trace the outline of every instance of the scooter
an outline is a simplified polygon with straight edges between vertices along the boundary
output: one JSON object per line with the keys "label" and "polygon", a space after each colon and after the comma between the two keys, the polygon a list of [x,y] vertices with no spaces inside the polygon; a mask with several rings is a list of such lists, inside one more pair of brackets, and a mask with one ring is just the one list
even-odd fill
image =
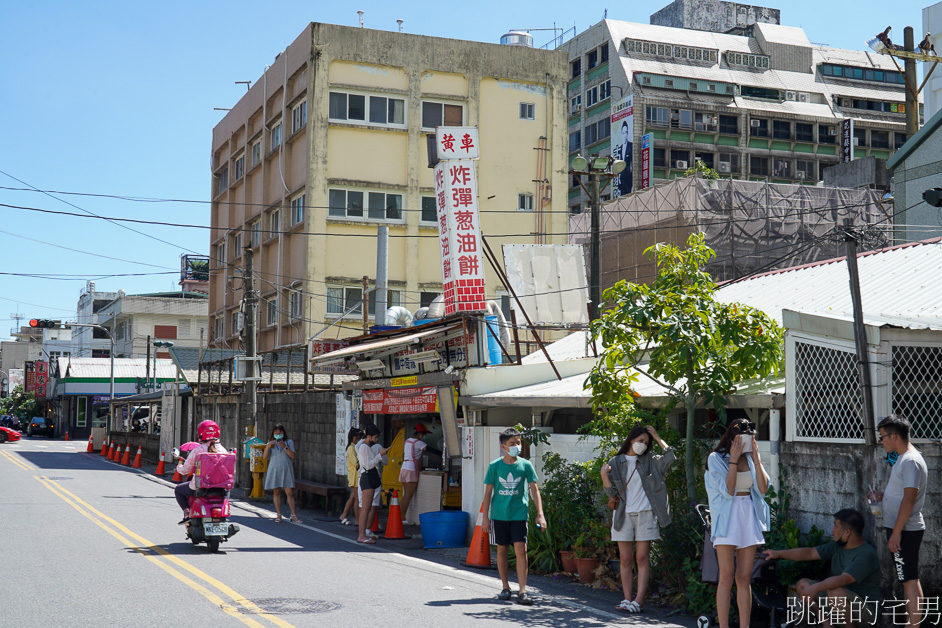
{"label": "scooter", "polygon": [[[188,497],[190,514],[185,526],[187,538],[195,545],[206,543],[210,551],[214,553],[218,551],[220,543],[225,542],[239,531],[240,527],[236,524],[228,522],[230,507],[228,496],[229,491],[233,486],[233,475],[235,454],[210,454],[200,451],[194,475],[197,477],[196,495]],[[184,460],[187,452],[175,447],[173,453],[178,462]]]}

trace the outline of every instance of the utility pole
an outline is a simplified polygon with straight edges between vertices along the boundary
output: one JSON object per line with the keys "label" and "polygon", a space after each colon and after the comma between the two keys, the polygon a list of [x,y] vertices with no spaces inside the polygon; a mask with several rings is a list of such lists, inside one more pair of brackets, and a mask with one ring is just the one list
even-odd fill
{"label": "utility pole", "polygon": [[875,443],[875,431],[874,410],[871,377],[867,349],[866,332],[863,316],[862,301],[856,255],[857,255],[858,235],[853,227],[851,219],[845,219],[843,233],[846,249],[846,260],[848,268],[853,310],[854,326],[854,333],[862,398],[861,415],[863,426],[864,438],[868,446],[872,447]]}
{"label": "utility pole", "polygon": [[[906,84],[906,128],[907,138],[912,138],[914,134],[918,131],[918,124],[919,114],[918,109],[916,69],[916,60],[907,56],[904,60],[904,76]],[[915,52],[914,32],[911,26],[904,27],[904,49],[908,52]]]}
{"label": "utility pole", "polygon": [[255,436],[258,436],[257,413],[257,387],[259,375],[256,371],[258,365],[255,358],[257,354],[256,339],[256,306],[257,298],[254,289],[254,271],[253,250],[249,245],[245,249],[244,301],[245,308],[244,317],[246,359],[246,370],[248,394],[248,420],[254,427]]}
{"label": "utility pole", "polygon": [[590,319],[594,320],[598,319],[600,314],[601,293],[600,260],[600,190],[599,175],[593,173],[589,175],[590,180],[591,228],[590,268],[591,279],[590,290],[591,308]]}
{"label": "utility pole", "polygon": [[146,341],[146,354],[145,375],[144,386],[149,392],[150,386],[150,368],[151,346],[151,336],[147,334]]}
{"label": "utility pole", "polygon": [[[374,325],[384,325],[388,299],[388,226],[379,226],[377,232],[376,289],[376,297],[374,319]],[[364,295],[365,304],[370,303],[365,292]]]}

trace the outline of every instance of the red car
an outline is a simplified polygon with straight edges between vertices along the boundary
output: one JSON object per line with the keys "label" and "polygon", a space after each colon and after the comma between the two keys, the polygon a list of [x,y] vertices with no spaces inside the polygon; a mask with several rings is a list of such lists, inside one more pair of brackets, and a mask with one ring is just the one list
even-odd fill
{"label": "red car", "polygon": [[19,441],[21,436],[20,432],[6,427],[0,427],[0,444],[8,441],[12,442]]}

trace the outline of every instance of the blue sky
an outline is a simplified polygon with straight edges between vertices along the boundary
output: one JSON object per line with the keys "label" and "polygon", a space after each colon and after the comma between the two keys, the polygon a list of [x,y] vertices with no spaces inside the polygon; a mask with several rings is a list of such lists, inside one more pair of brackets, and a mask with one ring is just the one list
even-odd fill
{"label": "blue sky", "polygon": [[[607,7],[609,18],[647,23],[651,13],[669,2],[544,1],[539,3],[479,2],[243,2],[50,2],[5,2],[0,10],[0,110],[3,132],[0,156],[0,188],[29,188],[131,197],[208,201],[211,130],[224,114],[213,107],[231,107],[246,89],[233,81],[258,79],[264,67],[313,20],[355,26],[361,8],[367,28],[394,30],[399,17],[406,32],[495,43],[510,28],[576,27],[579,32],[601,20]],[[53,279],[0,274],[0,338],[7,337],[13,311],[31,317],[73,318],[78,295],[86,280],[95,280],[98,289],[134,293],[176,290],[181,253],[208,254],[208,230],[132,225],[141,234],[102,220],[52,215],[0,206],[0,273],[70,275]],[[931,2],[901,1],[790,0],[755,4],[782,8],[782,24],[803,27],[811,41],[844,48],[863,49],[868,38],[892,23],[894,39],[901,40],[904,25],[913,25],[920,40],[921,9]],[[207,203],[141,202],[92,196],[56,195],[0,189],[0,204],[52,210],[202,225],[210,223]],[[533,33],[538,46],[552,38],[550,33]]]}

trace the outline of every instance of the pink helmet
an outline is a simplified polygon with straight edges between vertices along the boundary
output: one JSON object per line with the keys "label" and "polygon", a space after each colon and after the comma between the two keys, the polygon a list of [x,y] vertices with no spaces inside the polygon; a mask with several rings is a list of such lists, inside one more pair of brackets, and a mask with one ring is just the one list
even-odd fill
{"label": "pink helmet", "polygon": [[219,438],[221,433],[218,424],[211,420],[207,420],[200,423],[197,428],[197,433],[199,441],[205,441]]}

